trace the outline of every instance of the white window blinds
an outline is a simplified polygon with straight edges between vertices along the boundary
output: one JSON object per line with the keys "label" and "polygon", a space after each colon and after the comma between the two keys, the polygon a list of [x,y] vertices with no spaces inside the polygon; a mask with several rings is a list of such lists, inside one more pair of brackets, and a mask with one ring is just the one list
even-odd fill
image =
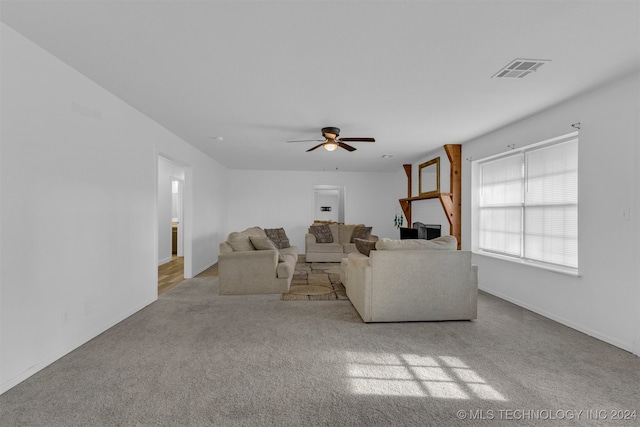
{"label": "white window blinds", "polygon": [[478,235],[479,249],[483,251],[577,270],[578,264],[578,225],[577,221],[578,205],[578,139],[574,136],[547,144],[512,152],[504,156],[478,163],[480,168]]}

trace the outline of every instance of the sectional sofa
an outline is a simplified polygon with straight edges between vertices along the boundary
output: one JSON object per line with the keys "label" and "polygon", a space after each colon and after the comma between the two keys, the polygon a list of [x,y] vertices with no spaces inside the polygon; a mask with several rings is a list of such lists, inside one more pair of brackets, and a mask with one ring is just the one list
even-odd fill
{"label": "sectional sofa", "polygon": [[343,283],[348,297],[364,322],[434,321],[455,320],[471,320],[477,318],[477,292],[478,274],[477,267],[471,264],[471,252],[456,250],[457,240],[451,235],[431,240],[401,240],[381,239],[375,245],[375,250],[371,250],[368,256],[358,252],[349,253],[347,259],[341,262]]}

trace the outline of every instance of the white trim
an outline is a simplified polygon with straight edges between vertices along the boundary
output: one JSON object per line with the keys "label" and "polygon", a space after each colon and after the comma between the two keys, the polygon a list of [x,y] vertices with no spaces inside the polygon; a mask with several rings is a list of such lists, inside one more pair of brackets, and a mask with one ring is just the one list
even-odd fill
{"label": "white trim", "polygon": [[581,277],[581,274],[578,269],[553,265],[517,257],[512,257],[495,253],[487,252],[480,249],[472,250],[472,254],[489,257],[518,264],[551,271],[558,273],[576,277]]}
{"label": "white trim", "polygon": [[203,268],[197,270],[193,273],[193,277],[195,277],[201,273],[215,265],[218,262],[217,259],[216,260]]}
{"label": "white trim", "polygon": [[514,298],[512,298],[503,294],[484,287],[479,287],[480,290],[496,297],[504,300],[531,311],[549,319],[576,330],[577,331],[607,343],[620,348],[631,353],[633,347],[632,343],[628,343],[617,340],[585,326],[570,321],[566,319]]}
{"label": "white trim", "polygon": [[[193,204],[193,190],[192,186],[193,178],[193,168],[187,164],[181,162],[170,156],[163,153],[155,149],[156,156],[155,160],[156,164],[155,171],[156,193],[155,219],[156,235],[155,243],[156,247],[156,260],[158,256],[158,229],[159,221],[158,217],[159,213],[158,198],[158,162],[160,158],[181,168],[184,172],[182,205],[183,207],[183,241],[184,273],[184,279],[192,278],[193,255],[192,230],[193,214],[192,210]],[[156,271],[156,286],[158,281]]]}
{"label": "white trim", "polygon": [[535,143],[530,144],[520,147],[514,147],[509,151],[502,151],[499,153],[482,158],[477,160],[473,160],[472,164],[476,165],[487,161],[496,159],[504,156],[505,157],[514,153],[520,152],[524,152],[534,148],[537,148],[544,145],[549,145],[557,143],[566,142],[576,138],[579,136],[579,132],[575,131],[570,133]]}
{"label": "white trim", "polygon": [[[524,222],[528,206],[524,195],[529,190],[522,187],[523,195],[519,205],[514,202],[513,205],[499,205],[498,208],[507,206],[515,208],[519,206],[523,216],[520,227],[520,255],[511,256],[506,253],[499,253],[483,250],[480,246],[480,225],[479,221],[480,211],[487,208],[480,207],[481,191],[484,185],[480,176],[482,165],[502,159],[517,157],[524,161],[524,174],[522,185],[528,185],[526,155],[530,152],[561,144],[572,142],[578,143],[579,131],[570,133],[520,147],[509,145],[510,151],[506,151],[479,159],[472,162],[471,196],[472,236],[471,250],[475,254],[492,257],[504,260],[573,276],[579,277],[579,257],[576,261],[578,265],[574,268],[570,266],[556,265],[525,257],[526,251],[526,230]],[[579,202],[575,205],[579,212]],[[576,236],[579,240],[579,229]],[[578,186],[578,195],[580,190]],[[573,206],[572,202],[569,206]]]}
{"label": "white trim", "polygon": [[[631,186],[633,189],[635,185],[635,212],[631,211],[630,219],[634,224],[636,238],[634,242],[633,251],[635,255],[633,258],[637,260],[640,255],[640,221],[638,221],[638,215],[640,212],[640,197],[638,193],[640,190],[640,171],[637,170],[640,166],[640,108],[636,112],[636,133],[635,156],[635,184]],[[635,267],[635,284],[636,282],[635,297],[636,308],[635,313],[635,333],[633,351],[635,355],[640,357],[640,264],[636,262]]]}
{"label": "white trim", "polygon": [[170,258],[165,258],[161,260],[158,260],[158,262],[157,266],[160,266],[172,261],[172,260],[171,256]]}

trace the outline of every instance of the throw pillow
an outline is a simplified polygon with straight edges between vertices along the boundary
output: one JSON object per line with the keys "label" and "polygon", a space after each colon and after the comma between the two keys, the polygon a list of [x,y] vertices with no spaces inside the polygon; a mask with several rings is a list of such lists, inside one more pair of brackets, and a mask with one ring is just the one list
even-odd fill
{"label": "throw pillow", "polygon": [[275,245],[278,249],[289,248],[290,246],[290,242],[283,228],[276,228],[274,229],[266,229],[264,230],[268,238],[270,238]]}
{"label": "throw pillow", "polygon": [[324,224],[320,225],[312,225],[310,228],[312,233],[316,239],[316,243],[333,243],[333,236],[330,229],[328,225]]}
{"label": "throw pillow", "polygon": [[357,250],[362,254],[368,256],[369,256],[371,251],[376,249],[376,243],[375,241],[371,241],[358,238],[356,238],[354,242]]}
{"label": "throw pillow", "polygon": [[358,226],[353,230],[353,231],[351,239],[351,243],[355,243],[356,238],[357,239],[367,240],[370,238],[372,227]]}
{"label": "throw pillow", "polygon": [[273,242],[268,237],[264,237],[250,236],[250,240],[252,244],[256,250],[274,250],[278,251],[279,262],[283,262],[285,260],[282,254],[278,250]]}
{"label": "throw pillow", "polygon": [[229,234],[227,239],[227,243],[231,246],[234,251],[251,251],[255,250],[250,240],[249,235],[239,232],[233,232]]}
{"label": "throw pillow", "polygon": [[277,249],[277,248],[273,242],[267,237],[260,237],[250,236],[250,240],[252,244],[256,250],[273,250]]}

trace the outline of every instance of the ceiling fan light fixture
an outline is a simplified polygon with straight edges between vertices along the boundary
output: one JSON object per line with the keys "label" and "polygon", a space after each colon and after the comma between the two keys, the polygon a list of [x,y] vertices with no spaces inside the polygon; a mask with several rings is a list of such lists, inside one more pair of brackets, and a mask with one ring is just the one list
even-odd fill
{"label": "ceiling fan light fixture", "polygon": [[322,146],[328,151],[333,151],[337,149],[338,148],[338,144],[334,141],[329,141]]}

